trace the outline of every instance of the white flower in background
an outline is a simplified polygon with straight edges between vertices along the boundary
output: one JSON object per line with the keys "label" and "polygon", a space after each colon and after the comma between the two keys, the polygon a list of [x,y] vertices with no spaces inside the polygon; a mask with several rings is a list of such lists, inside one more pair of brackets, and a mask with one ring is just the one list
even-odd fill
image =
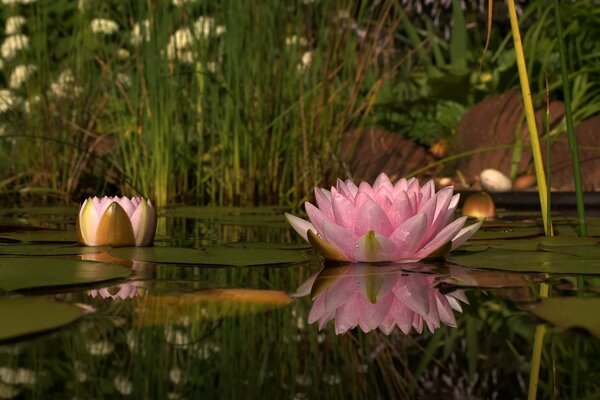
{"label": "white flower in background", "polygon": [[29,38],[22,34],[7,36],[0,49],[3,58],[7,60],[14,58],[19,51],[27,49],[29,46]]}
{"label": "white flower in background", "polygon": [[22,16],[12,16],[8,18],[7,18],[5,26],[5,34],[8,35],[13,35],[19,33],[20,33],[22,27],[26,24],[26,19]]}
{"label": "white flower in background", "polygon": [[214,24],[214,18],[204,16],[200,16],[194,24],[194,32],[197,38],[198,37],[208,38],[211,34]]}
{"label": "white flower in background", "polygon": [[0,89],[0,114],[5,112],[8,111],[16,106],[18,102],[17,99],[12,92],[12,91],[5,89]]}
{"label": "white flower in background", "polygon": [[188,64],[193,64],[194,62],[194,56],[192,51],[190,50],[186,50],[178,52],[178,59],[181,63]]}
{"label": "white flower in background", "polygon": [[26,100],[25,101],[23,105],[24,110],[27,114],[31,113],[32,107],[32,106],[37,104],[40,102],[41,98],[39,95],[36,95]]}
{"label": "white flower in background", "polygon": [[190,64],[194,62],[193,52],[187,49],[192,45],[194,38],[192,33],[189,28],[183,28],[176,31],[170,38],[169,43],[167,47],[167,56],[170,61],[176,59],[181,62]]}
{"label": "white flower in background", "polygon": [[170,41],[174,41],[175,48],[179,50],[188,48],[193,42],[193,36],[191,30],[188,28],[183,28],[176,31],[171,37]]}
{"label": "white flower in background", "polygon": [[125,377],[121,375],[118,375],[114,378],[113,383],[117,391],[123,395],[127,395],[131,394],[133,389],[133,385],[131,381]]}
{"label": "white flower in background", "polygon": [[20,392],[20,390],[14,386],[5,384],[0,382],[0,399],[11,399],[18,396]]}
{"label": "white flower in background", "polygon": [[223,35],[226,31],[226,27],[222,25],[218,25],[215,29],[215,35],[217,36],[219,36]]}
{"label": "white flower in background", "polygon": [[149,20],[146,19],[139,23],[135,23],[132,30],[131,35],[131,44],[135,46],[140,45],[143,41],[150,42],[150,29]]}
{"label": "white flower in background", "polygon": [[118,72],[116,75],[116,80],[115,80],[117,84],[125,88],[127,88],[131,87],[132,83],[131,79],[127,74]]}
{"label": "white flower in background", "polygon": [[288,46],[293,46],[298,45],[303,46],[307,46],[308,42],[306,38],[301,36],[293,35],[288,37],[285,40],[285,44]]}
{"label": "white flower in background", "polygon": [[75,78],[71,70],[67,68],[61,73],[55,82],[51,84],[51,91],[54,96],[58,97],[62,97],[73,96],[78,97],[84,90],[80,87],[75,85]]}
{"label": "white flower in background", "polygon": [[216,73],[217,69],[217,63],[215,62],[207,62],[205,65],[205,69],[210,72],[212,73]]}
{"label": "white flower in background", "polygon": [[36,71],[37,67],[34,65],[29,64],[27,65],[19,65],[15,67],[10,76],[9,81],[9,87],[13,89],[17,89],[30,78],[32,74]]}
{"label": "white flower in background", "polygon": [[184,375],[180,368],[175,367],[170,370],[169,375],[170,380],[176,385],[180,384],[184,379]]}
{"label": "white flower in background", "polygon": [[110,354],[114,351],[114,346],[110,341],[102,340],[104,341],[91,342],[87,342],[85,346],[89,354],[95,356],[102,356]]}
{"label": "white flower in background", "polygon": [[98,34],[111,35],[119,30],[118,24],[114,21],[107,19],[97,18],[92,20],[90,24],[90,28],[92,32]]}
{"label": "white flower in background", "polygon": [[129,58],[130,57],[130,53],[127,49],[123,48],[119,48],[116,53],[118,58],[124,60]]}
{"label": "white flower in background", "polygon": [[37,0],[2,0],[2,3],[7,5],[26,4],[30,4],[35,2]]}
{"label": "white flower in background", "polygon": [[28,369],[22,368],[16,368],[0,367],[0,378],[4,383],[11,384],[34,384],[36,381],[36,377],[34,371]]}
{"label": "white flower in background", "polygon": [[310,66],[312,62],[313,58],[313,53],[310,51],[306,51],[308,52],[304,52],[301,58],[301,62],[299,63],[297,67],[300,72],[307,70]]}
{"label": "white flower in background", "polygon": [[181,7],[187,4],[191,4],[196,2],[198,0],[171,0],[172,4],[177,7]]}

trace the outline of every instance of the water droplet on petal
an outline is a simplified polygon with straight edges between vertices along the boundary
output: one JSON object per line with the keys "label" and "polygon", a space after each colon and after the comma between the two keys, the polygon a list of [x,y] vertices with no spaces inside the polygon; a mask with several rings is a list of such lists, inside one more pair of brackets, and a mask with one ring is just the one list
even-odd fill
{"label": "water droplet on petal", "polygon": [[359,248],[359,244],[357,241],[355,244],[356,249],[357,248]]}

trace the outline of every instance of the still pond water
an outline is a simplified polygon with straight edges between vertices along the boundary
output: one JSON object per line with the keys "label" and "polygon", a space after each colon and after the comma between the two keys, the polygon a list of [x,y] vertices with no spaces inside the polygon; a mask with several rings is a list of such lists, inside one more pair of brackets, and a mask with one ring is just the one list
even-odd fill
{"label": "still pond water", "polygon": [[[576,275],[474,269],[443,262],[406,265],[324,265],[284,222],[282,210],[270,208],[216,210],[186,207],[168,211],[153,250],[147,253],[103,248],[89,254],[74,246],[75,209],[49,208],[4,210],[0,216],[0,268],[9,264],[19,271],[2,275],[0,303],[0,398],[65,399],[145,398],[154,399],[242,398],[303,399],[361,398],[526,399],[535,332],[550,315],[585,313],[584,322],[552,321],[571,330],[549,324],[543,343],[538,398],[600,398],[599,303],[594,295],[600,287],[593,275],[586,276],[586,291],[576,291]],[[474,252],[498,235],[514,236],[510,243],[524,243],[539,235],[539,220],[518,214],[490,226],[470,249]],[[540,308],[539,291],[541,281],[549,282],[552,297],[591,301],[563,309],[561,304]],[[101,272],[89,261],[75,273],[58,270],[81,259],[113,263]]]}

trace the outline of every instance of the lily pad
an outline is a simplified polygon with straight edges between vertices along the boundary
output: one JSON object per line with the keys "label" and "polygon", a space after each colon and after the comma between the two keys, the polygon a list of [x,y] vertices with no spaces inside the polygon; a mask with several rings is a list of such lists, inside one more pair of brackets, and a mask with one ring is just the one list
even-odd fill
{"label": "lily pad", "polygon": [[593,260],[595,259],[600,260],[600,246],[597,245],[593,246],[561,246],[559,247],[555,246],[541,245],[539,249],[550,252],[566,254],[579,257],[585,259]]}
{"label": "lily pad", "polygon": [[239,267],[250,266],[299,263],[306,261],[307,257],[301,252],[276,249],[245,248],[223,247],[210,247],[203,249],[168,247],[132,247],[114,248],[109,251],[110,255],[121,258],[147,262],[181,264],[220,266],[235,266]]}
{"label": "lily pad", "polygon": [[547,273],[582,274],[600,274],[600,258],[584,258],[568,254],[555,252],[537,251],[522,251],[503,249],[490,248],[486,250],[478,252],[455,252],[446,257],[447,261],[466,267],[525,272],[543,272]]}
{"label": "lily pad", "polygon": [[15,245],[0,245],[0,255],[47,255],[51,256],[64,255],[73,255],[97,253],[107,250],[103,247],[90,247],[70,245],[42,244],[17,244]]}
{"label": "lily pad", "polygon": [[544,274],[527,274],[507,271],[479,270],[464,268],[457,266],[451,266],[449,275],[442,278],[441,281],[452,285],[453,286],[470,287],[493,288],[517,287],[530,286],[533,284],[543,282],[544,278]]}
{"label": "lily pad", "polygon": [[570,297],[566,298],[547,298],[531,306],[531,312],[558,327],[565,329],[580,328],[584,329],[596,337],[600,339],[600,298],[589,298]]}
{"label": "lily pad", "polygon": [[131,269],[116,265],[72,259],[29,257],[0,257],[0,290],[11,291],[34,288],[87,284],[122,278],[126,277],[131,274]]}
{"label": "lily pad", "polygon": [[500,239],[521,238],[539,236],[544,234],[543,228],[539,227],[507,227],[488,229],[484,225],[472,236],[470,240],[479,240]]}
{"label": "lily pad", "polygon": [[44,297],[9,297],[5,298],[0,298],[0,315],[2,315],[2,324],[0,324],[0,341],[11,340],[24,336],[51,330],[56,329],[73,322],[85,314],[84,310],[76,306],[70,304],[58,302]]}
{"label": "lily pad", "polygon": [[192,321],[221,319],[227,317],[238,317],[263,312],[288,305],[292,300],[288,294],[282,291],[233,288],[222,288],[220,289],[206,289],[184,294],[170,295],[147,295],[142,298],[136,298],[137,318],[137,323],[141,325],[148,325],[172,323],[187,319]]}
{"label": "lily pad", "polygon": [[482,251],[483,247],[516,250],[536,250],[543,247],[554,248],[558,247],[581,246],[592,246],[598,244],[598,240],[590,237],[581,237],[563,236],[547,237],[539,237],[515,239],[505,239],[477,240],[468,242],[462,249],[469,251]]}
{"label": "lily pad", "polygon": [[307,242],[294,244],[286,243],[264,242],[226,242],[223,246],[241,248],[266,249],[294,250],[308,250],[312,248]]}
{"label": "lily pad", "polygon": [[22,242],[53,243],[77,243],[77,237],[75,231],[46,230],[36,230],[34,231],[25,231],[9,232],[0,234],[0,239],[18,240]]}

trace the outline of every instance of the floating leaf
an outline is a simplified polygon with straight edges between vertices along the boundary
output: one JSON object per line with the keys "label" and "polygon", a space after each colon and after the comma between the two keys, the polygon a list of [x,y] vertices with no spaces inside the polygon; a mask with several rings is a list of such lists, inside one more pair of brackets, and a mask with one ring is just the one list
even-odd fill
{"label": "floating leaf", "polygon": [[0,234],[0,239],[18,240],[19,241],[25,242],[52,243],[50,242],[62,243],[66,242],[73,243],[77,243],[77,236],[75,231],[45,230],[36,230],[34,231],[25,231],[9,232]]}
{"label": "floating leaf", "polygon": [[533,304],[530,309],[532,313],[560,328],[565,329],[579,328],[583,329],[600,339],[600,298],[591,298],[569,297],[567,298],[549,298],[543,299],[538,303]]}
{"label": "floating leaf", "polygon": [[566,254],[579,257],[585,259],[593,260],[595,259],[600,260],[600,246],[597,245],[593,246],[586,245],[578,246],[555,246],[541,245],[539,249],[550,252]]}
{"label": "floating leaf", "polygon": [[147,262],[202,265],[221,266],[249,266],[282,264],[299,263],[308,260],[302,252],[288,250],[224,247],[210,247],[203,249],[168,247],[132,247],[114,248],[109,251],[110,255],[121,258]]}
{"label": "floating leaf", "polygon": [[506,271],[480,270],[476,270],[464,268],[457,266],[450,266],[450,272],[449,276],[442,278],[441,281],[455,286],[472,287],[495,288],[532,286],[532,284],[542,282],[544,278],[543,274],[528,274]]}
{"label": "floating leaf", "polygon": [[0,255],[50,255],[56,256],[59,255],[73,255],[97,253],[104,251],[106,251],[106,248],[100,247],[90,247],[71,245],[41,244],[17,244],[15,245],[0,245]]}
{"label": "floating leaf", "polygon": [[539,237],[515,239],[504,239],[482,240],[469,241],[462,249],[469,251],[480,251],[486,248],[495,248],[515,250],[537,250],[543,246],[551,248],[570,246],[592,246],[598,244],[597,239],[586,237],[559,236],[551,237],[544,237]]}
{"label": "floating leaf", "polygon": [[24,289],[59,286],[88,284],[127,277],[132,272],[127,268],[116,265],[72,259],[29,257],[0,257],[0,290],[9,291]]}
{"label": "floating leaf", "polygon": [[266,249],[294,250],[306,250],[311,249],[311,245],[305,242],[293,244],[287,243],[263,242],[227,242],[223,245],[229,247],[243,248]]}
{"label": "floating leaf", "polygon": [[501,228],[487,229],[484,225],[472,236],[470,240],[497,239],[522,238],[543,235],[544,233],[543,228],[539,227],[527,227],[523,228],[517,227],[505,227]]}
{"label": "floating leaf", "polygon": [[248,289],[225,288],[221,289],[206,289],[184,294],[170,295],[148,295],[135,299],[137,311],[137,322],[142,325],[164,324],[176,322],[186,319],[193,321],[204,320],[213,320],[228,317],[238,317],[246,315],[251,315],[287,305],[292,300],[288,294],[282,291]]}
{"label": "floating leaf", "polygon": [[0,298],[0,315],[2,315],[2,322],[0,325],[0,341],[9,340],[13,340],[19,337],[56,329],[73,322],[82,316],[86,312],[82,309],[70,304],[58,302],[44,297],[8,297],[4,298]]}
{"label": "floating leaf", "polygon": [[590,259],[562,253],[541,251],[521,251],[491,248],[484,251],[476,252],[455,252],[446,257],[447,261],[463,266],[477,268],[506,270],[511,271],[557,273],[574,274],[578,273],[585,274],[600,274],[600,258]]}

